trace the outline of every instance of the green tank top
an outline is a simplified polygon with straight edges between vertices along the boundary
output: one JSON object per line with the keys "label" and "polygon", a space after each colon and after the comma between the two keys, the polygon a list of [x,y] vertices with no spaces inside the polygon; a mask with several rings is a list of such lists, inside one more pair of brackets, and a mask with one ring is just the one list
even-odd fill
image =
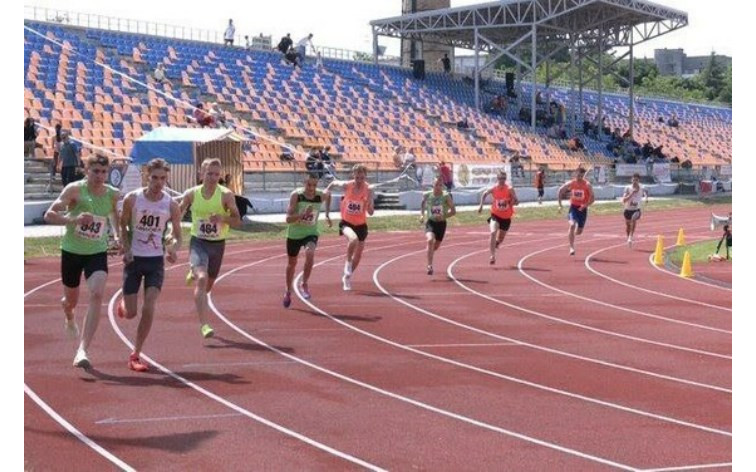
{"label": "green tank top", "polygon": [[209,219],[212,214],[224,215],[228,216],[230,212],[224,209],[222,201],[222,195],[230,190],[218,184],[210,199],[205,199],[202,194],[203,185],[199,185],[193,189],[193,199],[191,207],[192,220],[191,235],[197,238],[206,240],[217,241],[225,240],[229,230],[229,225],[226,223],[211,223]]}
{"label": "green tank top", "polygon": [[104,193],[101,197],[91,194],[84,179],[77,184],[79,188],[79,197],[76,204],[69,212],[69,216],[77,216],[82,213],[88,212],[94,215],[94,221],[86,226],[73,223],[66,225],[66,230],[61,242],[61,250],[80,255],[89,255],[106,252],[108,248],[108,217],[111,213],[113,208],[112,201],[117,189],[106,184]]}
{"label": "green tank top", "polygon": [[435,196],[432,190],[425,193],[426,201],[426,215],[427,219],[435,221],[445,221],[449,208],[447,201],[448,193],[444,190],[440,196]]}
{"label": "green tank top", "polygon": [[309,236],[319,236],[319,232],[318,221],[321,205],[323,201],[323,192],[317,189],[314,198],[309,199],[305,196],[303,188],[297,190],[297,199],[296,214],[303,216],[309,207],[313,208],[311,214],[305,219],[288,225],[286,237],[289,239],[302,239]]}

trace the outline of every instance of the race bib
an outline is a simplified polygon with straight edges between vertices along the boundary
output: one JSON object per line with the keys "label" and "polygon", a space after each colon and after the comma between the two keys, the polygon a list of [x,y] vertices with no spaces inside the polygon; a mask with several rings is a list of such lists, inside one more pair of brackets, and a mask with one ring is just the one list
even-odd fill
{"label": "race bib", "polygon": [[443,218],[444,215],[443,210],[443,205],[437,205],[431,207],[431,216],[434,218],[439,219]]}
{"label": "race bib", "polygon": [[93,216],[93,221],[88,224],[76,224],[76,235],[84,239],[93,241],[102,239],[105,233],[107,218],[99,216]]}
{"label": "race bib", "polygon": [[162,217],[144,213],[139,220],[136,225],[136,230],[142,232],[156,232],[161,231],[161,218]]}
{"label": "race bib", "polygon": [[496,208],[499,210],[506,210],[509,206],[509,201],[507,200],[496,200]]}
{"label": "race bib", "polygon": [[311,226],[316,224],[315,216],[315,212],[311,212],[305,212],[300,215],[300,224]]}
{"label": "race bib", "polygon": [[584,197],[584,191],[580,189],[577,189],[572,191],[572,194],[575,199],[582,200]]}
{"label": "race bib", "polygon": [[638,207],[638,202],[632,201],[630,201],[629,206],[633,208]]}
{"label": "race bib", "polygon": [[213,223],[208,220],[200,219],[198,222],[198,236],[203,239],[218,239],[220,235],[219,232],[221,228],[221,223]]}
{"label": "race bib", "polygon": [[362,212],[362,206],[361,202],[352,200],[348,200],[346,204],[346,210],[347,214],[354,215],[360,215]]}

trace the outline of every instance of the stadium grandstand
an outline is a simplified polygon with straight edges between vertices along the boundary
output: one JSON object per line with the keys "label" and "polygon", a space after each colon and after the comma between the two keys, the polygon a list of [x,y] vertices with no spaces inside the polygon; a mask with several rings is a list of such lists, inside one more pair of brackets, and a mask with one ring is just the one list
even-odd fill
{"label": "stadium grandstand", "polygon": [[[223,47],[208,35],[205,41],[178,39],[158,34],[160,30],[147,24],[142,33],[125,32],[121,23],[27,8],[24,33],[24,112],[38,124],[36,160],[51,159],[55,124],[60,123],[82,147],[83,157],[96,150],[115,158],[128,157],[136,141],[146,133],[160,127],[200,127],[193,116],[198,104],[215,109],[219,123],[235,130],[244,142],[242,156],[244,172],[269,174],[302,171],[306,153],[312,147],[331,146],[338,170],[360,161],[388,176],[396,175],[395,153],[398,146],[414,150],[418,163],[499,164],[518,152],[529,171],[543,165],[553,170],[571,170],[582,164],[610,167],[628,157],[608,144],[612,139],[603,133],[583,134],[591,125],[630,134],[639,146],[647,142],[675,167],[686,162],[693,168],[724,166],[731,164],[731,109],[641,97],[602,93],[599,80],[597,90],[588,90],[590,79],[580,79],[579,62],[610,49],[644,41],[687,24],[687,15],[651,4],[618,0],[610,2],[563,2],[560,10],[534,9],[543,2],[520,2],[535,8],[516,17],[508,9],[519,2],[505,2],[411,14],[372,22],[376,45],[379,35],[421,39],[496,53],[488,66],[499,56],[508,56],[522,65],[514,95],[504,82],[439,72],[429,72],[423,81],[415,79],[411,68],[325,57],[321,66],[311,57],[299,68],[286,63],[277,51],[264,48]],[[535,66],[563,48],[574,49],[570,78],[578,78],[578,90],[531,82]],[[487,104],[497,97],[506,97],[506,111],[493,114]],[[27,198],[50,198],[59,187],[47,185],[45,191],[27,192]],[[165,80],[158,82],[152,74],[159,63],[164,66]],[[674,115],[684,126],[672,127],[663,121]],[[567,145],[573,135],[582,141],[579,150]],[[550,135],[548,127],[555,125],[562,131],[561,136]],[[294,156],[293,162],[280,158],[286,150]],[[471,11],[479,18],[477,25],[468,18]],[[543,42],[543,53],[536,53],[537,41]],[[531,64],[524,58],[532,47]],[[565,30],[567,23],[580,30]],[[530,183],[528,177],[514,184]]]}

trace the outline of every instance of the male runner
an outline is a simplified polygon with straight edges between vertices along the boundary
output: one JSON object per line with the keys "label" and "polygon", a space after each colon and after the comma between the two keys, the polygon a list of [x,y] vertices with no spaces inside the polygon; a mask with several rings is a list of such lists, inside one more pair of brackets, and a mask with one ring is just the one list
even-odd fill
{"label": "male runner", "polygon": [[515,190],[506,184],[507,176],[505,170],[499,170],[497,176],[497,185],[486,190],[481,196],[478,211],[479,215],[482,211],[485,200],[488,195],[492,196],[491,214],[488,220],[490,232],[490,260],[489,262],[492,266],[496,261],[496,251],[504,239],[511,225],[511,220],[514,214],[514,206],[519,205]]}
{"label": "male runner", "polygon": [[309,289],[308,283],[314,262],[314,258],[319,235],[318,219],[321,206],[325,202],[327,224],[331,227],[332,223],[327,210],[330,204],[330,194],[327,190],[324,192],[317,189],[318,179],[316,175],[308,173],[305,178],[303,187],[292,192],[287,212],[286,222],[288,223],[286,244],[288,259],[286,271],[286,289],[283,299],[283,307],[288,308],[291,304],[291,295],[298,256],[301,248],[305,247],[305,262],[302,283],[300,288],[302,295],[305,299],[310,299],[311,295]]}
{"label": "male runner", "polygon": [[632,248],[633,238],[637,222],[641,216],[641,203],[644,196],[646,204],[648,203],[648,192],[646,188],[640,185],[640,174],[634,173],[631,184],[626,187],[622,198],[622,202],[624,207],[624,217],[626,225],[626,231],[628,247]]}
{"label": "male runner", "polygon": [[208,158],[203,161],[201,167],[202,184],[188,189],[183,195],[180,207],[180,216],[191,206],[192,221],[190,245],[190,271],[186,278],[189,285],[196,280],[194,295],[195,304],[200,324],[200,332],[204,338],[212,337],[214,332],[207,320],[207,297],[219,273],[225,248],[225,241],[230,227],[237,228],[241,226],[241,221],[232,191],[218,183],[222,174],[222,165],[219,159]]}
{"label": "male runner", "polygon": [[574,179],[561,186],[558,191],[558,201],[559,211],[563,209],[562,202],[563,194],[570,190],[570,209],[568,214],[569,226],[568,236],[570,248],[569,255],[575,256],[575,236],[582,234],[587,218],[589,206],[594,203],[595,196],[590,183],[584,177],[587,170],[581,166],[576,170]]}
{"label": "male runner", "polygon": [[[139,323],[133,352],[129,355],[128,368],[141,373],[150,369],[140,358],[140,353],[151,328],[156,302],[161,290],[164,278],[164,251],[169,262],[175,263],[177,259],[176,250],[181,245],[181,234],[179,206],[164,189],[170,169],[167,162],[163,159],[158,158],[150,160],[146,166],[148,174],[148,186],[129,193],[124,199],[120,221],[123,238],[124,263],[123,278],[123,297],[117,307],[117,315],[122,318],[133,319],[138,313],[138,291],[144,278],[144,295],[141,318]],[[164,236],[169,220],[171,224],[170,244],[164,244]]]}
{"label": "male runner", "polygon": [[421,212],[420,221],[425,223],[425,234],[427,242],[427,275],[433,275],[433,259],[435,251],[439,249],[445,235],[447,224],[446,220],[456,214],[456,210],[454,204],[451,194],[444,190],[445,185],[443,177],[438,177],[435,181],[432,190],[424,193],[421,205]]}
{"label": "male runner", "polygon": [[[373,215],[374,211],[372,190],[366,180],[367,170],[363,164],[358,164],[353,167],[353,180],[347,181],[334,181],[327,187],[326,192],[330,194],[331,190],[335,187],[341,187],[345,190],[340,204],[341,220],[339,224],[340,234],[345,236],[348,241],[346,259],[342,280],[343,290],[347,291],[351,290],[351,278],[354,272],[358,267],[368,234],[367,215]],[[330,198],[327,207],[327,215],[330,210]]]}
{"label": "male runner", "polygon": [[73,366],[87,369],[91,367],[88,350],[98,325],[108,271],[107,255],[108,245],[108,222],[114,232],[116,245],[120,244],[120,229],[116,223],[119,191],[106,183],[110,163],[107,157],[97,154],[87,158],[86,175],[85,179],[68,184],[46,212],[44,218],[46,223],[66,226],[65,234],[61,242],[61,268],[64,296],[61,301],[65,317],[65,327],[71,337],[79,337],[79,331],[75,321],[74,311],[79,299],[79,287],[82,271],[85,277],[89,293],[87,314]]}

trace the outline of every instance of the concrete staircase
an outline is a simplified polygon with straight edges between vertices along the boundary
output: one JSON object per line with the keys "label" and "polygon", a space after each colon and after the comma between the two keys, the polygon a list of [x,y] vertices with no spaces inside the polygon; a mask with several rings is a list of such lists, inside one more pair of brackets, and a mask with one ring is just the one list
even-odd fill
{"label": "concrete staircase", "polygon": [[63,187],[59,173],[51,180],[49,174],[49,160],[31,159],[26,158],[24,161],[24,201],[54,200],[59,195]]}

